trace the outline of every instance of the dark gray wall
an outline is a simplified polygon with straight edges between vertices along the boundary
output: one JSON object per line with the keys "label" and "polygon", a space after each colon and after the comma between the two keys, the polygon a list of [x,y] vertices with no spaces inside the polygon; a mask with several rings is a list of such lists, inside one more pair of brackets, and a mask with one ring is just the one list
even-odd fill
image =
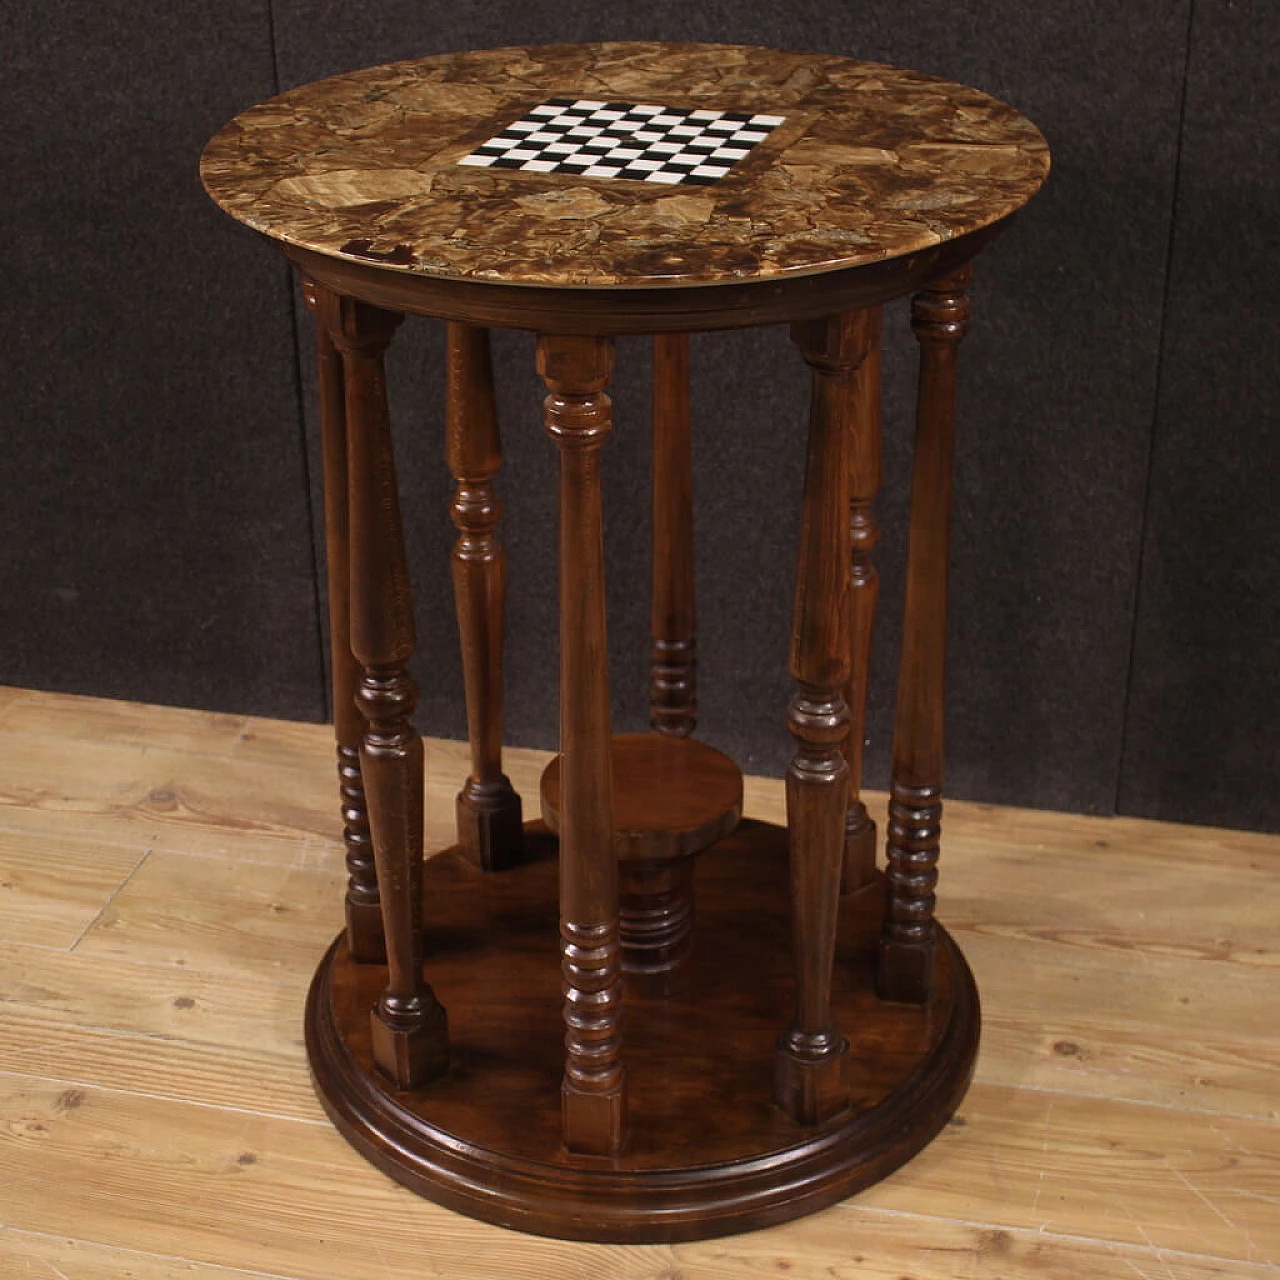
{"label": "dark gray wall", "polygon": [[[1052,807],[1280,828],[1276,781],[1276,516],[1269,503],[1277,418],[1268,356],[1277,335],[1264,301],[1276,295],[1275,55],[1280,13],[1262,1],[1135,0],[1123,6],[992,0],[817,5],[653,3],[614,9],[577,3],[237,3],[137,18],[135,31],[76,2],[51,23],[20,16],[16,70],[0,87],[20,150],[4,198],[14,224],[3,246],[11,361],[4,376],[11,472],[0,575],[8,641],[0,681],[303,717],[323,714],[318,448],[309,334],[277,258],[207,204],[193,175],[200,144],[228,115],[275,90],[376,61],[493,44],[607,38],[711,39],[809,48],[901,63],[973,83],[1010,101],[1041,125],[1055,151],[1048,187],[979,267],[973,334],[965,345],[954,557],[949,789],[955,795]],[[703,734],[756,771],[779,771],[785,759],[785,646],[808,378],[781,329],[695,338]],[[507,464],[502,477],[511,572],[508,739],[550,746],[555,730],[553,450],[541,433],[530,337],[505,333],[496,340]],[[448,477],[441,458],[440,326],[409,321],[392,351],[391,375],[420,625],[423,729],[458,736],[464,728],[448,575]],[[615,432],[605,456],[613,667],[617,725],[644,724],[647,554],[647,348],[619,343]],[[870,720],[869,781],[886,781],[915,356],[901,307],[888,322],[882,614]]]}
{"label": "dark gray wall", "polygon": [[1280,352],[1276,319],[1280,290],[1280,14],[1271,0],[1197,0],[1189,60],[1159,393],[1149,468],[1147,510],[1120,794],[1122,810],[1227,826],[1275,827],[1280,800],[1280,520],[1277,515],[1280,450]]}
{"label": "dark gray wall", "polygon": [[4,418],[4,487],[0,505],[0,680],[15,684],[302,717],[322,713],[313,550],[297,404],[290,293],[285,271],[213,207],[200,189],[193,161],[215,123],[275,88],[267,10],[259,0],[229,0],[216,6],[8,5],[0,106],[6,137],[1,154],[0,321],[0,411]]}

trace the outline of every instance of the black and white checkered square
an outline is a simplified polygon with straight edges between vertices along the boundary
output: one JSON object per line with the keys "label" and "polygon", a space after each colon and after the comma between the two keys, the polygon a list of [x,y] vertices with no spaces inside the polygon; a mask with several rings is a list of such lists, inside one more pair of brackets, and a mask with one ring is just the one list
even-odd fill
{"label": "black and white checkered square", "polygon": [[553,98],[537,106],[457,162],[462,165],[603,178],[622,178],[662,184],[709,185],[724,177],[730,169],[784,121],[785,117],[740,111],[697,110],[649,104]]}

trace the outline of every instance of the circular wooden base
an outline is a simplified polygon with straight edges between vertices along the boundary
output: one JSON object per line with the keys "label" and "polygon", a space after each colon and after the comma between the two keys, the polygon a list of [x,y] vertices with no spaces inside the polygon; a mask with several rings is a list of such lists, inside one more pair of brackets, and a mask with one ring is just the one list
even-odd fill
{"label": "circular wooden base", "polygon": [[526,827],[528,863],[503,873],[480,873],[454,848],[430,860],[426,866],[427,974],[449,1016],[452,1064],[446,1076],[417,1091],[397,1092],[372,1064],[369,1011],[385,979],[384,967],[354,963],[341,936],[325,956],[312,985],[306,1013],[307,1047],[320,1099],[341,1133],[374,1164],[421,1195],[468,1215],[537,1234],[607,1242],[672,1242],[764,1227],[823,1208],[886,1176],[917,1152],[937,1133],[960,1102],[971,1076],[979,1035],[979,1000],[968,966],[947,933],[939,929],[933,999],[924,1007],[882,1004],[874,995],[873,965],[882,909],[882,881],[842,900],[834,988],[836,1020],[850,1042],[851,1109],[810,1130],[796,1125],[770,1101],[774,1046],[790,1017],[793,997],[786,832],[749,820],[697,861],[699,916],[688,982],[677,995],[662,999],[626,991],[623,1052],[628,1074],[628,1144],[616,1159],[570,1156],[560,1141],[560,1091],[563,1063],[555,844],[540,823]]}

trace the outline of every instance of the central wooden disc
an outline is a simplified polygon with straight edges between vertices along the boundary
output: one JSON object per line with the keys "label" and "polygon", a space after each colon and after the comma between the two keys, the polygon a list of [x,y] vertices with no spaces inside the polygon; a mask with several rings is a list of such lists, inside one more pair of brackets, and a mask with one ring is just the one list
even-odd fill
{"label": "central wooden disc", "polygon": [[[638,860],[674,859],[699,852],[736,828],[742,811],[743,785],[741,770],[727,755],[701,742],[653,732],[617,735],[611,739],[616,845],[619,858]],[[561,804],[561,756],[556,756],[543,772],[540,787],[542,819],[553,832],[559,831]]]}
{"label": "central wooden disc", "polygon": [[970,1077],[978,1040],[978,999],[967,964],[948,936],[939,929],[933,1000],[925,1007],[884,1004],[874,995],[873,964],[883,905],[882,882],[842,900],[833,988],[834,1018],[851,1043],[852,1108],[814,1129],[798,1126],[772,1102],[771,1074],[775,1042],[791,1017],[794,997],[786,830],[749,820],[695,861],[700,912],[686,982],[675,995],[652,999],[624,978],[623,1039],[629,1098],[627,1148],[615,1159],[572,1156],[562,1147],[560,1093],[564,1058],[555,841],[540,823],[525,828],[531,861],[508,872],[480,873],[454,848],[428,861],[425,880],[426,972],[449,1017],[451,1066],[447,1076],[413,1092],[397,1092],[372,1063],[369,1011],[386,980],[385,966],[355,964],[340,937],[320,965],[307,1005],[307,1046],[320,1099],[341,1132],[374,1164],[415,1191],[446,1206],[500,1225],[566,1238],[620,1242],[658,1242],[706,1237],[783,1222],[835,1202],[890,1173],[930,1141],[958,1105]]}

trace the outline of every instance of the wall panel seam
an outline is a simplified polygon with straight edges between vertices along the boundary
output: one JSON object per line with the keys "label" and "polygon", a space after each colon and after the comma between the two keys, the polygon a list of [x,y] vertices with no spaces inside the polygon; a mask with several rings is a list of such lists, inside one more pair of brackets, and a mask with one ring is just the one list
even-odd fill
{"label": "wall panel seam", "polygon": [[1181,189],[1187,106],[1196,0],[1189,0],[1180,92],[1163,284],[1157,336],[1156,361],[1150,429],[1148,436],[1136,566],[1130,613],[1131,627],[1120,744],[1116,770],[1113,813],[1122,814],[1122,798],[1129,754],[1131,720],[1140,604],[1146,561],[1147,538],[1153,489],[1153,469],[1165,371],[1164,362],[1176,245],[1179,202]]}
{"label": "wall panel seam", "polygon": [[[321,543],[324,533],[317,526],[310,458],[308,448],[306,416],[302,374],[301,327],[292,267],[285,263],[283,268],[288,318],[292,337],[292,372],[302,477],[302,488],[309,542],[317,680],[319,687],[318,705],[326,722],[333,717],[331,686],[327,677],[325,631],[323,615],[325,597],[321,589]],[[273,95],[280,94],[281,84],[273,0],[265,0]]]}

